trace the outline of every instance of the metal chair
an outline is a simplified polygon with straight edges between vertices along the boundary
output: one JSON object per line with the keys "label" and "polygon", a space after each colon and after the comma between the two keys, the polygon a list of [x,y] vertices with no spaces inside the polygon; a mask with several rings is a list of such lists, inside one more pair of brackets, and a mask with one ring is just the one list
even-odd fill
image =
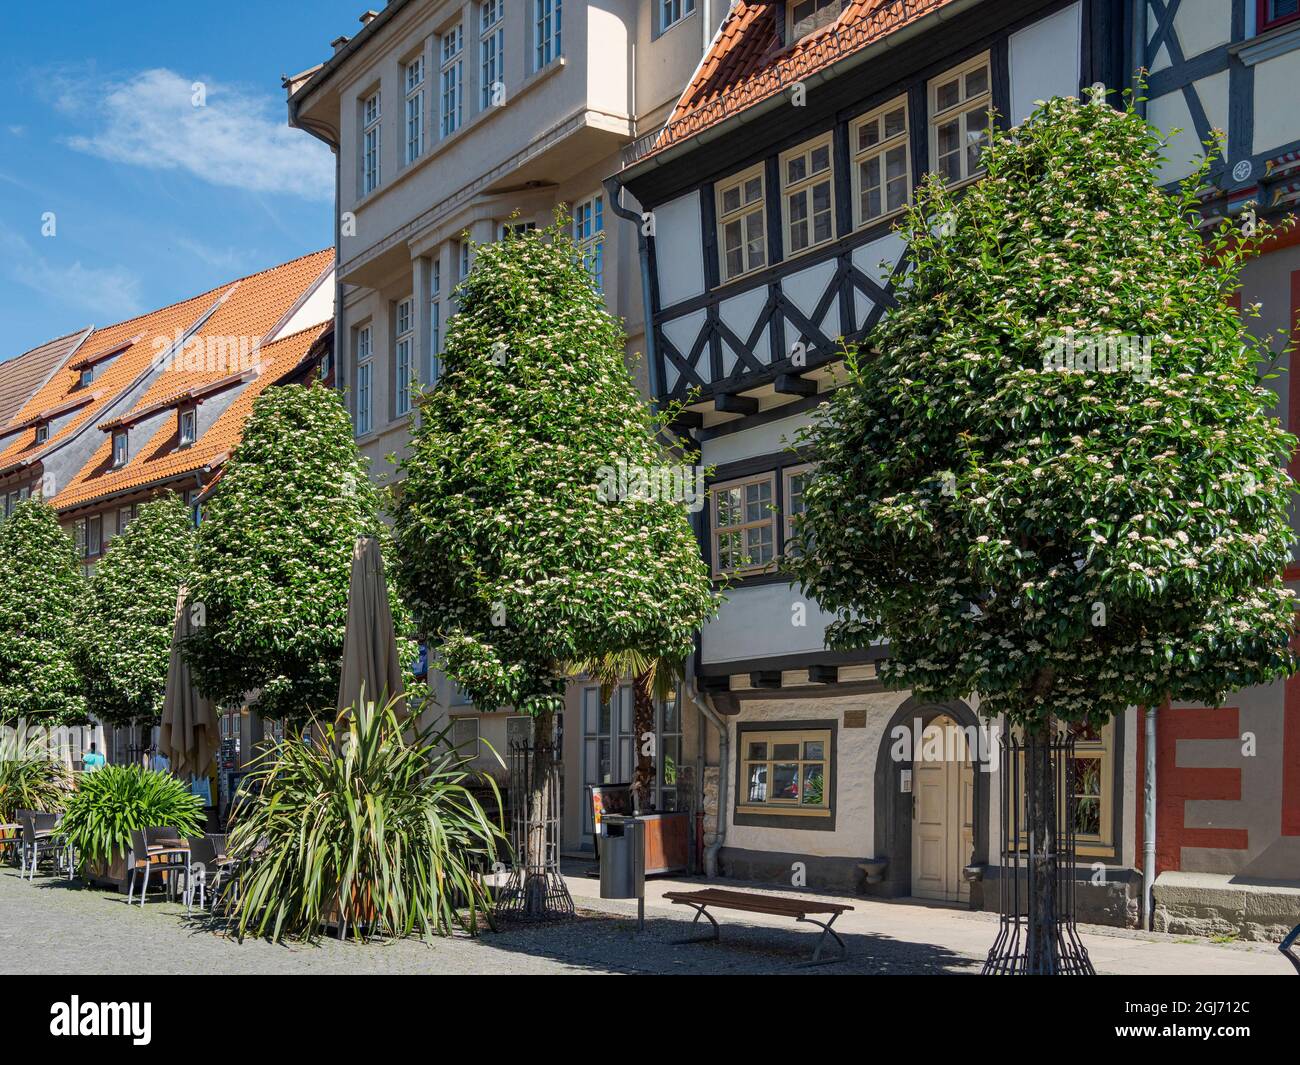
{"label": "metal chair", "polygon": [[25,875],[30,883],[33,879],[38,865],[42,857],[53,857],[57,866],[66,859],[68,866],[68,875],[71,880],[73,868],[72,850],[55,830],[62,815],[32,811],[21,811],[22,837],[22,858],[21,875]]}
{"label": "metal chair", "polygon": [[1295,967],[1300,975],[1300,954],[1294,947],[1300,939],[1300,925],[1297,925],[1279,945],[1279,950]]}
{"label": "metal chair", "polygon": [[[157,870],[160,874],[175,873],[179,875],[186,872],[189,862],[189,851],[183,847],[160,843],[151,844],[148,840],[148,833],[171,832],[170,838],[175,839],[175,829],[132,829],[131,834],[131,849],[128,855],[129,876],[128,891],[128,906],[133,900],[135,886],[139,872],[144,871],[139,904],[143,907],[147,894],[149,879],[152,871]],[[168,883],[174,889],[175,879],[169,876]]]}
{"label": "metal chair", "polygon": [[208,889],[212,890],[214,906],[219,899],[223,889],[237,885],[232,876],[237,864],[225,856],[225,835],[209,834],[204,836],[189,839],[190,866],[186,874],[184,899],[187,911],[192,909],[194,894],[198,892],[200,909],[205,909]]}

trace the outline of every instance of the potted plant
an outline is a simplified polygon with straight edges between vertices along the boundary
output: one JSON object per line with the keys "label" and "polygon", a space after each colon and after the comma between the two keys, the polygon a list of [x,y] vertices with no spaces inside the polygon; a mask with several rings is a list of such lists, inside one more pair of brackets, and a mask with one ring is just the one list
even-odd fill
{"label": "potted plant", "polygon": [[25,726],[20,725],[17,729],[4,729],[0,735],[0,823],[14,823],[16,810],[25,809],[46,812],[57,812],[63,809],[72,786],[71,775],[64,765],[52,758],[38,736],[29,734]]}
{"label": "potted plant", "polygon": [[76,851],[84,874],[93,882],[109,884],[125,891],[128,876],[127,857],[131,847],[131,831],[153,827],[174,828],[180,838],[199,834],[202,807],[200,798],[192,794],[184,783],[167,773],[146,770],[139,766],[107,766],[81,777],[77,790],[68,801],[64,817],[59,827]]}
{"label": "potted plant", "polygon": [[500,825],[500,795],[488,777],[496,807],[492,817],[472,792],[483,782],[440,732],[399,721],[393,701],[384,706],[347,709],[334,723],[316,722],[306,738],[291,735],[261,756],[248,776],[249,788],[233,812],[227,853],[245,866],[233,915],[237,934],[312,939],[326,926],[343,926],[355,936],[447,935],[457,926],[473,934],[481,918],[491,919],[491,897],[481,874],[492,869],[505,842]]}

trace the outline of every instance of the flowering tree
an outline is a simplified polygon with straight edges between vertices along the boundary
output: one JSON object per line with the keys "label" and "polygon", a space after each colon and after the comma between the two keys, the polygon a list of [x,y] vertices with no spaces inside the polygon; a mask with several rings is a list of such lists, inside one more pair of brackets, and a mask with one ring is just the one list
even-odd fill
{"label": "flowering tree", "polygon": [[84,608],[85,582],[72,540],[61,528],[53,508],[36,497],[20,503],[0,528],[0,722],[11,723],[21,717],[47,728],[86,720],[86,704],[72,656],[79,612]]}
{"label": "flowering tree", "polygon": [[[384,536],[376,494],[356,445],[347,413],[335,391],[318,386],[285,385],[271,388],[258,397],[220,483],[207,506],[197,539],[196,572],[188,602],[202,604],[203,625],[184,645],[199,687],[213,700],[228,705],[256,691],[254,708],[264,717],[301,721],[313,712],[334,707],[338,693],[353,548],[358,535]],[[414,659],[400,602],[390,588],[394,616],[405,661]]]}
{"label": "flowering tree", "polygon": [[[980,693],[980,709],[1042,738],[1061,721],[1098,725],[1134,704],[1156,705],[1167,697],[1217,705],[1229,691],[1292,672],[1292,598],[1281,582],[1293,538],[1286,513],[1293,486],[1283,467],[1296,441],[1269,415],[1276,396],[1257,377],[1263,351],[1228,304],[1242,261],[1259,243],[1223,226],[1206,240],[1197,230],[1196,174],[1172,197],[1157,184],[1161,136],[1132,111],[1054,98],[1014,132],[996,135],[982,158],[988,175],[958,199],[936,181],[923,188],[903,223],[914,266],[896,309],[848,364],[848,377],[814,431],[821,462],[798,533],[795,572],[806,590],[837,615],[827,641],[838,649],[888,641],[885,682],[934,699]],[[1038,874],[1052,873],[1052,781],[1028,767],[1027,829],[1038,834]],[[1030,969],[1054,971],[1052,875],[1039,875],[1047,893],[1032,900]]]}
{"label": "flowering tree", "polygon": [[179,588],[191,578],[195,530],[190,510],[180,495],[171,492],[142,506],[135,520],[113,542],[89,582],[85,623],[80,628],[76,646],[76,660],[83,679],[88,709],[97,719],[112,724],[155,723],[161,715]]}
{"label": "flowering tree", "polygon": [[535,716],[538,743],[550,743],[552,714],[561,704],[567,673],[573,664],[592,664],[631,648],[643,661],[682,661],[693,648],[694,633],[714,609],[710,581],[682,501],[661,493],[608,491],[612,468],[658,471],[667,460],[656,442],[656,425],[626,369],[622,326],[606,312],[575,247],[559,224],[543,234],[530,234],[479,248],[475,269],[459,290],[460,309],[450,323],[440,384],[422,400],[398,512],[396,574],[421,628],[440,641],[447,668],[477,705],[510,705]]}

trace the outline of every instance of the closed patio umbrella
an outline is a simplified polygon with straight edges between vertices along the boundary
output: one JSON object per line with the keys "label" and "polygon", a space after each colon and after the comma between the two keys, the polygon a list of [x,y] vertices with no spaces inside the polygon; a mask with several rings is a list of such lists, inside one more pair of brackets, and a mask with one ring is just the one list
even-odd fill
{"label": "closed patio umbrella", "polygon": [[[387,588],[383,561],[378,541],[371,537],[358,538],[354,547],[338,703],[340,713],[354,706],[364,697],[367,703],[383,704],[387,699],[404,696],[404,688]],[[399,717],[405,713],[404,700],[399,700],[396,707]]]}
{"label": "closed patio umbrella", "polygon": [[171,771],[181,779],[207,775],[219,746],[219,723],[215,705],[203,696],[194,684],[190,669],[182,653],[181,644],[195,629],[190,611],[185,608],[186,588],[179,590],[159,738],[159,752],[169,760]]}

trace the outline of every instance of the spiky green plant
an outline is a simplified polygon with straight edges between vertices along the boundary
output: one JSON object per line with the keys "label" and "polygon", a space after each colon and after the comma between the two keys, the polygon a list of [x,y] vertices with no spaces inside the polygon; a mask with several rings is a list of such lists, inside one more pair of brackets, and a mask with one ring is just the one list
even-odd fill
{"label": "spiky green plant", "polygon": [[71,775],[63,765],[50,757],[41,737],[28,730],[24,724],[15,729],[0,729],[0,822],[12,823],[17,809],[56,812],[63,809],[72,786]]}
{"label": "spiky green plant", "polygon": [[248,777],[246,797],[236,809],[227,852],[248,864],[232,914],[238,935],[315,939],[324,924],[341,918],[354,935],[447,935],[457,926],[474,934],[482,917],[491,922],[491,896],[480,874],[493,866],[504,843],[499,792],[487,777],[496,804],[495,822],[471,791],[476,778],[465,759],[453,751],[444,731],[404,728],[392,703],[347,711],[335,723],[315,722],[315,743],[291,736],[263,754]]}
{"label": "spiky green plant", "polygon": [[133,766],[105,766],[80,778],[76,792],[69,799],[64,817],[59,827],[83,862],[112,861],[116,855],[125,855],[130,848],[132,831],[152,827],[174,828],[180,837],[196,836],[200,829],[201,801],[179,780],[166,773],[154,772]]}

